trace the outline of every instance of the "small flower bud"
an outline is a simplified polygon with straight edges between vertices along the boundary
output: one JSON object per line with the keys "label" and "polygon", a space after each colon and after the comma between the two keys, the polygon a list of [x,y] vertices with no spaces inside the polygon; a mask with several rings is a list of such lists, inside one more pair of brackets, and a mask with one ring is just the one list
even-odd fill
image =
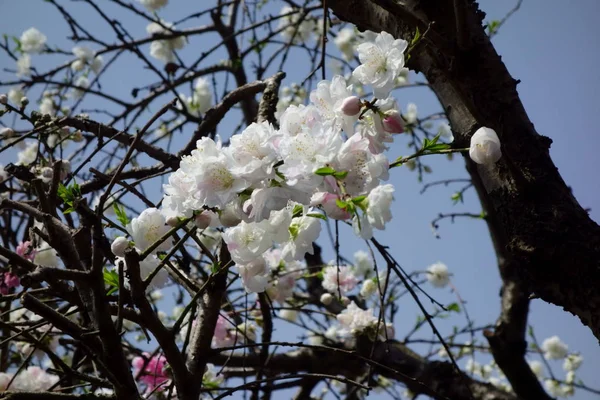
{"label": "small flower bud", "polygon": [[404,133],[404,122],[400,113],[396,110],[392,110],[384,113],[384,118],[382,122],[384,130],[390,133]]}
{"label": "small flower bud", "polygon": [[352,302],[348,297],[344,296],[341,299],[342,304],[345,306],[347,306]]}
{"label": "small flower bud", "polygon": [[8,102],[8,96],[5,94],[0,94],[0,104],[7,104]]}
{"label": "small flower bud", "polygon": [[61,180],[65,180],[70,172],[71,172],[71,164],[69,160],[63,159],[62,161],[61,159],[60,174],[60,178]]}
{"label": "small flower bud", "polygon": [[350,96],[343,100],[341,107],[342,113],[348,116],[354,116],[360,113],[362,105],[360,99],[356,96]]}
{"label": "small flower bud", "polygon": [[205,229],[213,225],[213,220],[214,222],[217,218],[217,217],[215,213],[209,210],[205,210],[200,214],[195,217],[194,221],[196,225],[199,229]]}
{"label": "small flower bud", "polygon": [[75,142],[82,142],[84,138],[83,139],[83,135],[81,131],[77,130],[72,134],[71,139],[72,140]]}
{"label": "small flower bud", "polygon": [[3,139],[7,139],[13,137],[15,134],[14,130],[10,128],[6,127],[4,128],[0,128],[0,135],[1,135]]}
{"label": "small flower bud", "polygon": [[320,302],[325,305],[329,305],[331,304],[333,300],[333,296],[332,295],[328,293],[324,293],[320,298]]}
{"label": "small flower bud", "polygon": [[120,257],[124,257],[125,253],[125,252],[129,246],[129,242],[125,237],[121,236],[120,236],[115,239],[111,245],[111,250],[115,256]]}
{"label": "small flower bud", "polygon": [[71,67],[72,71],[77,72],[82,71],[85,67],[85,62],[79,59],[77,60],[76,60],[71,63]]}
{"label": "small flower bud", "polygon": [[171,216],[166,219],[166,224],[172,227],[173,227],[177,226],[179,222],[179,218],[177,217]]}
{"label": "small flower bud", "polygon": [[220,220],[221,224],[225,227],[233,227],[238,225],[241,221],[241,220],[235,211],[231,207],[227,207],[221,212],[220,216]]}
{"label": "small flower bud", "polygon": [[25,97],[22,97],[20,101],[21,107],[26,107],[29,103],[29,102],[28,98],[24,96]]}
{"label": "small flower bud", "polygon": [[293,310],[289,310],[285,309],[280,311],[280,316],[281,318],[291,322],[295,322],[297,319],[298,315],[297,311]]}
{"label": "small flower bud", "polygon": [[469,153],[470,156],[473,161],[479,164],[492,164],[498,161],[502,157],[500,141],[496,133],[492,128],[482,127],[477,130],[471,138]]}

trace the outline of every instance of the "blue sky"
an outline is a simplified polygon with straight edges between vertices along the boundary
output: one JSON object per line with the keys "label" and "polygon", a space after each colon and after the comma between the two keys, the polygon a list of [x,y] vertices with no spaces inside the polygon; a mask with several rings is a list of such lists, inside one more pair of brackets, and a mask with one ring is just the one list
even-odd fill
{"label": "blue sky", "polygon": [[[597,153],[600,143],[596,118],[600,113],[600,76],[597,71],[600,60],[598,49],[600,3],[596,0],[580,0],[573,2],[554,0],[525,0],[520,10],[503,27],[493,42],[514,78],[522,80],[518,90],[527,111],[538,132],[553,139],[551,154],[563,177],[583,206],[591,208],[590,215],[595,221],[600,221],[598,172],[600,163]],[[447,264],[454,274],[453,281],[476,324],[493,323],[498,315],[500,282],[493,251],[485,225],[480,221],[459,219],[453,224],[448,221],[441,221],[438,240],[432,234],[429,222],[440,212],[466,211],[479,213],[480,209],[474,192],[467,192],[464,204],[453,206],[450,197],[453,188],[435,187],[420,195],[421,185],[414,174],[405,169],[393,170],[391,181],[397,188],[393,222],[387,231],[378,236],[382,243],[389,245],[402,266],[409,271],[420,270],[439,260]],[[583,353],[585,360],[579,375],[586,383],[593,385],[600,366],[600,350],[596,339],[577,319],[558,308],[535,299],[531,306],[530,324],[534,326],[538,339],[558,334],[569,346],[570,350]],[[57,13],[50,5],[32,0],[0,0],[0,32],[17,36],[28,27],[35,26],[47,35],[50,43],[63,45],[69,50],[64,38],[68,32],[63,22],[56,24]],[[125,59],[104,78],[104,89],[128,98],[131,86],[147,82],[148,72],[135,69],[132,58]],[[420,117],[440,110],[433,95],[423,88],[410,88],[395,92],[401,106],[412,101],[418,105]],[[456,157],[451,163],[442,157],[427,159],[434,172],[424,181],[466,177],[461,157]],[[487,20],[500,19],[516,2],[511,0],[480,0],[481,7],[488,15]],[[396,327],[400,334],[410,328],[416,316],[416,308],[410,299],[402,299]],[[189,3],[181,0],[170,0],[170,5],[161,15],[166,20],[174,20],[186,15]],[[285,84],[306,75],[308,68],[300,55],[296,55],[285,71],[290,75]],[[78,9],[77,3],[61,2],[70,6],[92,32],[106,33],[104,25]],[[366,249],[365,245],[353,237],[352,232],[343,232],[342,251],[350,257],[356,248]],[[408,154],[405,140],[401,136],[389,151],[390,158]],[[446,290],[427,290],[444,304],[456,301],[456,295]],[[133,19],[125,25],[135,35],[144,36],[145,22]],[[48,66],[50,62],[45,56],[34,56],[34,65]],[[204,39],[189,43],[200,51],[211,41]],[[14,160],[14,154],[2,153],[0,159],[2,165]],[[2,55],[0,69],[13,68],[12,62]],[[575,398],[580,400],[598,397],[578,390]],[[0,81],[13,78],[10,74],[0,71]],[[286,335],[294,331],[283,327],[276,335]],[[564,377],[557,362],[554,369],[558,377]],[[452,326],[444,321],[440,326],[448,332]],[[453,323],[465,325],[459,315]],[[332,257],[332,250],[326,247],[326,257]],[[411,80],[423,80],[413,74]],[[159,103],[150,107],[158,110]]]}

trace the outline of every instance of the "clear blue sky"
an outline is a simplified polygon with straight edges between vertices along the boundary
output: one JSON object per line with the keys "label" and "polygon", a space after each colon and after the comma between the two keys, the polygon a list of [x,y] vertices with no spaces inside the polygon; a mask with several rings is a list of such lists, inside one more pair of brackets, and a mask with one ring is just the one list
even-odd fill
{"label": "clear blue sky", "polygon": [[[514,78],[520,79],[519,94],[538,132],[553,139],[551,154],[562,175],[582,205],[591,208],[591,217],[600,221],[599,185],[597,175],[600,168],[600,158],[597,154],[600,143],[596,118],[600,113],[598,98],[600,91],[600,53],[598,49],[600,6],[599,0],[561,1],[557,0],[525,0],[520,10],[502,28],[493,40]],[[397,188],[393,222],[385,233],[378,236],[383,243],[391,246],[395,256],[407,271],[422,270],[432,263],[440,260],[447,264],[454,274],[454,283],[467,303],[468,310],[476,324],[493,323],[498,315],[500,282],[488,233],[483,222],[467,220],[442,221],[439,232],[442,239],[435,239],[428,223],[440,212],[465,211],[480,212],[474,192],[468,192],[464,205],[453,206],[450,197],[452,190],[443,187],[433,188],[422,195],[415,175],[403,169],[393,170],[391,181]],[[580,352],[586,357],[579,375],[587,384],[594,385],[600,369],[600,350],[596,339],[576,318],[551,305],[535,299],[532,303],[530,320],[539,339],[558,334],[569,346],[570,350]],[[33,25],[48,36],[48,43],[67,46],[64,39],[68,32],[64,22],[55,23],[60,17],[52,6],[36,0],[0,0],[0,32],[17,35]],[[106,76],[103,83],[106,90],[129,97],[130,88],[149,76],[124,61],[117,69]],[[417,103],[420,116],[440,111],[434,97],[424,89],[407,89],[395,92],[400,104]],[[460,156],[450,163],[441,157],[427,160],[434,172],[428,180],[466,177]],[[481,8],[489,14],[487,20],[500,19],[516,2],[512,0],[480,0]],[[400,334],[410,327],[416,316],[416,310],[411,300],[405,299],[400,302],[401,311],[395,325]],[[167,21],[180,18],[188,14],[190,1],[170,0],[170,5],[161,15]],[[77,11],[80,5],[64,1],[93,32],[104,32],[105,26],[88,14]],[[342,252],[351,257],[355,248],[366,248],[347,231],[343,236]],[[307,67],[298,56],[298,62],[289,63],[287,72],[291,76],[305,77]],[[139,37],[144,35],[145,22],[124,20],[128,29]],[[390,157],[407,154],[406,143],[401,137],[390,150]],[[442,303],[455,302],[455,295],[446,290],[430,291]],[[0,60],[0,69],[14,68],[12,61],[3,56]],[[0,154],[0,163],[5,164],[14,160],[14,154]],[[577,390],[576,400],[592,399],[597,397]],[[48,65],[43,56],[34,56],[34,66],[38,61],[44,71]],[[191,42],[200,53],[207,45],[206,41]],[[555,371],[560,378],[564,377],[560,364],[555,363]],[[13,79],[9,74],[0,71],[0,80]],[[453,323],[464,326],[460,315]],[[290,334],[287,329],[281,329],[276,335]],[[451,326],[441,323],[448,332]],[[411,80],[423,79],[412,75]]]}

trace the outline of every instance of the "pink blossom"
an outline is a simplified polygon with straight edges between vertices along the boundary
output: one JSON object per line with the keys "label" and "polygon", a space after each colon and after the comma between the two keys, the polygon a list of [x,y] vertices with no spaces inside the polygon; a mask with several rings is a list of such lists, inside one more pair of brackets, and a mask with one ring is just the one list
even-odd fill
{"label": "pink blossom", "polygon": [[330,265],[324,269],[324,275],[322,285],[326,290],[332,293],[335,293],[339,290],[342,294],[350,291],[356,287],[358,280],[349,266],[340,266]]}
{"label": "pink blossom", "polygon": [[213,338],[213,346],[217,348],[224,347],[229,347],[233,345],[235,340],[229,329],[233,328],[232,324],[223,316],[219,315],[215,328]]}
{"label": "pink blossom", "polygon": [[9,289],[20,286],[20,280],[17,275],[10,272],[5,272],[0,274],[0,294],[5,295],[9,294]]}
{"label": "pink blossom", "polygon": [[36,252],[33,248],[31,241],[24,241],[26,242],[22,242],[17,246],[16,250],[17,254],[29,260],[33,260],[35,256]]}
{"label": "pink blossom", "polygon": [[404,123],[401,114],[396,110],[391,110],[386,112],[384,118],[382,122],[384,130],[390,133],[404,133]]}
{"label": "pink blossom", "polygon": [[135,357],[132,361],[132,365],[134,369],[134,375],[139,376],[138,380],[147,385],[148,391],[152,391],[156,388],[165,384],[170,379],[167,373],[166,368],[167,362],[165,357],[161,355],[152,356],[148,353],[144,352],[142,357]]}

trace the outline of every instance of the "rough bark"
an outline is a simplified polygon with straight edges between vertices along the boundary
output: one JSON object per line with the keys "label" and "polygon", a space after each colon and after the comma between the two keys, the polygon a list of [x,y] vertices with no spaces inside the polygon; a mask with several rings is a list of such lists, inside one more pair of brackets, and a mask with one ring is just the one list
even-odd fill
{"label": "rough bark", "polygon": [[390,32],[395,37],[411,40],[418,25],[422,33],[430,26],[430,30],[411,54],[410,67],[425,74],[448,116],[458,147],[468,145],[471,136],[481,125],[493,128],[501,138],[503,157],[493,167],[475,166],[467,159],[467,165],[483,184],[478,194],[491,205],[508,244],[507,250],[527,293],[559,306],[574,314],[600,339],[600,294],[596,289],[600,276],[600,228],[577,202],[549,156],[551,140],[537,133],[520,100],[516,88],[518,81],[512,78],[490,41],[482,25],[484,15],[474,0],[406,1],[401,4],[390,0],[328,0],[327,4],[338,17],[355,24],[361,29]]}

